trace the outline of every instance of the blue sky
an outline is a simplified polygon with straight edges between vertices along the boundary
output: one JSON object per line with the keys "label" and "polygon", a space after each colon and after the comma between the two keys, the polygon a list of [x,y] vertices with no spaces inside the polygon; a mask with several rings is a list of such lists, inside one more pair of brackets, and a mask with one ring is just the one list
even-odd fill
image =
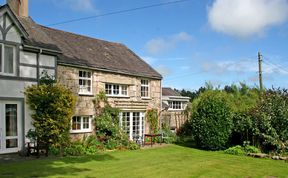
{"label": "blue sky", "polygon": [[[163,75],[163,85],[180,89],[197,89],[209,81],[213,84],[222,86],[233,83],[244,82],[251,86],[258,85],[258,75],[257,52],[261,51],[263,55],[263,78],[264,86],[270,88],[272,85],[276,87],[288,87],[288,65],[288,0],[283,0],[189,0],[184,2],[108,16],[58,25],[51,27],[67,31],[110,41],[123,43],[145,60]],[[29,15],[39,24],[47,25],[77,18],[99,15],[111,12],[173,1],[173,0],[84,0],[29,0]],[[4,5],[4,0],[0,1]]]}

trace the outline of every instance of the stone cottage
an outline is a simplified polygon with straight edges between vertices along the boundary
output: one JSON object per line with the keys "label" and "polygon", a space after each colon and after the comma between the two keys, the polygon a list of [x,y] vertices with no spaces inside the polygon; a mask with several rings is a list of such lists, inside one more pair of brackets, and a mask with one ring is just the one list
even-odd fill
{"label": "stone cottage", "polygon": [[109,103],[113,106],[121,109],[120,120],[121,126],[128,135],[131,140],[137,136],[141,136],[148,131],[148,125],[145,120],[145,113],[147,109],[154,108],[161,109],[161,82],[162,76],[152,68],[133,52],[123,44],[105,41],[71,33],[43,26],[36,23],[28,16],[28,0],[7,0],[7,4],[0,7],[0,153],[16,152],[22,149],[25,145],[25,136],[29,129],[32,128],[29,108],[25,102],[24,91],[24,87],[37,83],[44,69],[48,74],[56,76],[58,81],[72,90],[77,96],[77,102],[74,115],[71,122],[71,135],[75,137],[93,132],[93,115],[95,115],[93,100],[100,91],[104,91],[108,98]]}

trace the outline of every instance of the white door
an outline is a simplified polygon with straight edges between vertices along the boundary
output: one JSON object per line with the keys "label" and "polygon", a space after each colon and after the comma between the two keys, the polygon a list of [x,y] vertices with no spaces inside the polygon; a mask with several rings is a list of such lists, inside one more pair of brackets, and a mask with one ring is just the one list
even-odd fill
{"label": "white door", "polygon": [[127,133],[128,136],[130,140],[134,140],[138,138],[136,137],[144,138],[145,129],[144,123],[145,113],[143,112],[123,112],[121,113],[120,114],[120,125],[125,133]]}
{"label": "white door", "polygon": [[0,153],[10,153],[19,151],[21,148],[21,119],[21,102],[17,101],[0,101]]}

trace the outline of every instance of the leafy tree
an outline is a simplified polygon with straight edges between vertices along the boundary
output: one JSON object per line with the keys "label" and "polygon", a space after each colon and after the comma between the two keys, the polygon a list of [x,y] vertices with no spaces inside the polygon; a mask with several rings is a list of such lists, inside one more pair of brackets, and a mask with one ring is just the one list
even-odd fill
{"label": "leafy tree", "polygon": [[65,87],[55,82],[53,78],[44,73],[42,78],[40,80],[39,85],[34,85],[30,86],[25,89],[25,93],[27,101],[30,107],[34,112],[31,116],[33,120],[32,123],[35,129],[35,133],[38,141],[46,145],[54,144],[55,145],[62,146],[69,140],[69,136],[70,124],[71,119],[75,105],[76,99],[71,91]]}
{"label": "leafy tree", "polygon": [[288,91],[284,89],[283,90],[277,89],[271,89],[266,92],[258,106],[253,110],[255,111],[251,113],[254,120],[254,134],[258,137],[258,141],[264,146],[268,149],[273,149],[273,147],[278,151],[283,151],[288,148],[288,128],[287,130],[288,122]]}
{"label": "leafy tree", "polygon": [[200,95],[199,98],[192,103],[193,107],[192,112],[192,116],[190,121],[192,128],[192,133],[197,145],[205,149],[217,150],[225,148],[228,142],[230,135],[232,131],[232,110],[228,103],[227,96],[225,92],[209,90]]}

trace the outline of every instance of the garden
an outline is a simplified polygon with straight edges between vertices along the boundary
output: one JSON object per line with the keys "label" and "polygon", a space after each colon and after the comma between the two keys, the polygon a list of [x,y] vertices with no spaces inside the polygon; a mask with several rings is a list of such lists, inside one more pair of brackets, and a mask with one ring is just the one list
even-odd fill
{"label": "garden", "polygon": [[[284,177],[288,175],[287,163],[288,141],[288,91],[284,89],[273,89],[261,91],[256,88],[249,88],[245,84],[226,86],[222,89],[209,86],[200,89],[185,112],[190,118],[176,133],[172,133],[168,125],[163,122],[160,128],[159,117],[160,113],[154,109],[147,110],[146,119],[149,124],[151,133],[156,134],[160,133],[166,135],[166,146],[153,149],[141,149],[139,144],[130,140],[119,125],[119,110],[110,106],[104,93],[100,92],[95,98],[94,102],[96,111],[95,120],[96,133],[73,141],[69,138],[70,123],[76,99],[74,95],[67,89],[48,77],[40,79],[40,84],[27,88],[25,92],[30,107],[35,111],[32,116],[35,129],[27,134],[28,137],[44,144],[50,157],[32,161],[12,162],[0,167],[1,176],[26,177],[121,177],[248,177]],[[258,159],[247,156],[264,157],[264,159]],[[276,161],[269,158],[284,160]]]}
{"label": "garden", "polygon": [[0,177],[28,177],[26,178],[35,177],[93,177],[132,177],[130,178],[139,177],[151,178],[160,177],[174,178],[197,177],[256,177],[287,177],[288,173],[288,164],[283,161],[277,161],[269,159],[259,159],[242,156],[237,156],[226,154],[221,151],[207,151],[176,145],[167,145],[166,147],[128,151],[118,151],[97,153],[96,155],[56,157],[51,156],[47,157],[41,157],[38,159],[10,162],[0,163]]}

